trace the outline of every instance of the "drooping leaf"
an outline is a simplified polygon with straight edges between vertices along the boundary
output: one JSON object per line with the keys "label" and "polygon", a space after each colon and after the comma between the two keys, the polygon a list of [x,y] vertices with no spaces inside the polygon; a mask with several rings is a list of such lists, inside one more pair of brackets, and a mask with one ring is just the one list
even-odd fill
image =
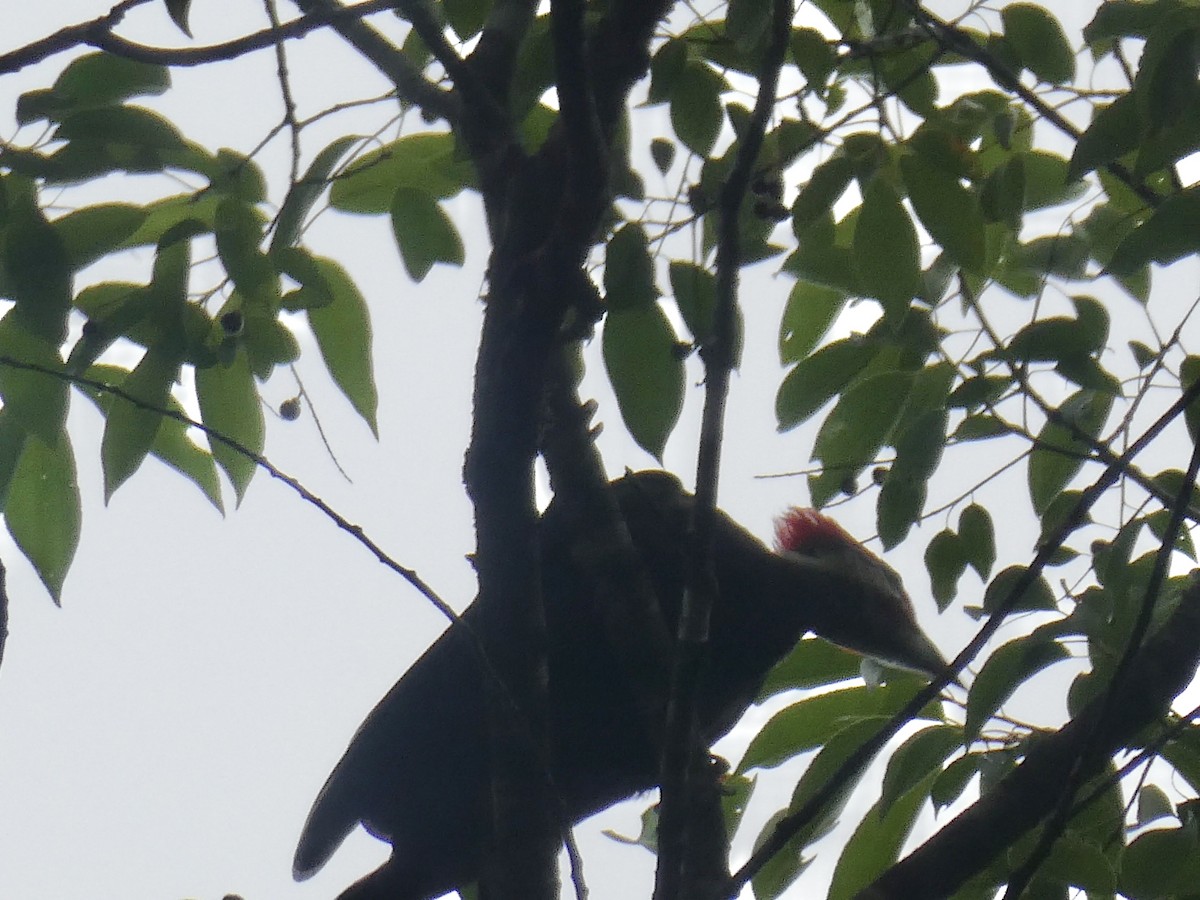
{"label": "drooping leaf", "polygon": [[[22,308],[18,306],[8,311],[0,321],[0,395],[5,413],[23,429],[37,435],[44,445],[53,445],[64,428],[68,402],[68,383],[57,374],[64,370],[56,341],[48,340],[27,327]],[[26,364],[37,368],[23,368],[20,364]]]}
{"label": "drooping leaf", "polygon": [[[62,240],[38,206],[31,186],[21,191],[12,190],[14,179],[6,181],[9,195],[2,263],[12,300],[16,303],[22,327],[33,336],[55,345],[65,340],[67,315],[70,309],[73,275],[71,261]],[[43,440],[52,440],[48,435],[43,435]]]}
{"label": "drooping leaf", "polygon": [[651,141],[650,150],[652,159],[659,172],[664,175],[669,171],[674,161],[676,149],[676,144],[671,140],[664,138],[655,138]]}
{"label": "drooping leaf", "polygon": [[964,744],[963,729],[957,725],[935,725],[910,735],[891,755],[884,775],[878,812],[884,815],[896,801],[941,772],[944,761]]}
{"label": "drooping leaf", "polygon": [[317,257],[316,261],[324,283],[324,291],[332,298],[330,303],[307,310],[307,316],[330,374],[350,403],[378,437],[377,413],[378,397],[372,362],[372,331],[366,302],[347,272],[334,260]]}
{"label": "drooping leaf", "polygon": [[1070,162],[1068,178],[1076,179],[1097,168],[1118,159],[1137,148],[1141,130],[1135,98],[1129,93],[1116,98],[1110,105],[1098,108],[1090,124],[1077,143]]}
{"label": "drooping leaf", "polygon": [[73,111],[108,106],[137,95],[161,95],[170,85],[169,70],[164,66],[140,62],[112,54],[100,52],[84,54],[67,65],[50,89],[31,91],[19,97],[16,107],[16,121],[22,125],[44,118],[56,120]]}
{"label": "drooping leaf", "polygon": [[605,319],[602,340],[604,362],[625,424],[635,441],[655,458],[661,460],[665,445],[678,420],[682,408],[685,384],[684,367],[677,348],[677,338],[664,312],[657,303],[635,307],[611,309]]}
{"label": "drooping leaf", "polygon": [[886,550],[896,546],[906,535],[922,514],[926,498],[928,481],[938,466],[946,446],[948,417],[944,407],[927,410],[908,423],[895,441],[896,457],[881,487],[877,508],[877,521],[880,537]]}
{"label": "drooping leaf", "polygon": [[980,578],[986,580],[989,576],[996,559],[996,551],[994,530],[990,514],[985,507],[978,504],[971,504],[961,514],[958,525],[958,534],[961,553],[967,563],[976,571]]}
{"label": "drooping leaf", "polygon": [[967,563],[959,536],[947,529],[936,534],[927,547],[924,557],[926,568],[930,576],[931,592],[940,611],[944,611],[956,594],[958,580],[965,571]]}
{"label": "drooping leaf", "polygon": [[1028,478],[1030,495],[1035,510],[1040,514],[1046,511],[1050,503],[1067,485],[1081,469],[1091,450],[1087,438],[1095,439],[1106,422],[1113,398],[1110,394],[1081,389],[1060,405],[1058,412],[1063,422],[1047,421],[1037,436],[1037,442],[1029,458]]}
{"label": "drooping leaf", "polygon": [[1120,242],[1107,266],[1107,271],[1118,276],[1127,276],[1151,262],[1167,265],[1200,250],[1200,188],[1193,187],[1173,195],[1162,202],[1149,218]]}
{"label": "drooping leaf", "polygon": [[319,152],[298,182],[291,187],[280,209],[276,222],[275,231],[270,246],[270,251],[273,255],[283,248],[290,247],[299,240],[304,221],[312,207],[328,186],[330,175],[346,153],[360,138],[348,135],[336,139]]}
{"label": "drooping leaf", "polygon": [[122,391],[146,405],[141,406],[122,398],[115,398],[110,405],[101,446],[101,457],[104,474],[106,503],[121,485],[138,469],[155,442],[163,416],[155,409],[165,409],[170,388],[178,377],[180,365],[179,359],[163,352],[152,350],[146,353],[136,367],[119,385]]}
{"label": "drooping leaf", "polygon": [[[1002,604],[1007,604],[1020,579],[1024,578],[1025,566],[1010,566],[996,575],[989,584],[985,593],[983,607],[985,612],[993,613],[999,610]],[[1012,605],[1007,607],[1010,612],[1017,612],[1035,610],[1056,610],[1055,598],[1044,576],[1038,576],[1016,599]]]}
{"label": "drooping leaf", "polygon": [[626,224],[616,231],[606,246],[605,268],[603,280],[606,303],[610,309],[643,308],[653,305],[659,294],[654,278],[653,262],[650,256],[647,236],[643,228],[635,224]]}
{"label": "drooping leaf", "polygon": [[417,188],[402,187],[395,192],[391,209],[391,217],[393,232],[407,272],[416,283],[422,281],[436,262],[460,267],[463,263],[465,252],[462,240],[451,219],[431,195]]}
{"label": "drooping leaf", "polygon": [[52,224],[61,241],[72,269],[78,271],[106,255],[117,250],[142,225],[148,214],[145,208],[129,204],[111,203],[85,207],[55,220]]}
{"label": "drooping leaf", "polygon": [[845,294],[835,289],[798,280],[791,290],[780,324],[780,362],[786,365],[799,362],[810,354],[825,336],[846,305],[848,299]]}
{"label": "drooping leaf", "polygon": [[469,163],[457,156],[453,136],[447,133],[421,133],[402,137],[357,158],[334,183],[330,193],[330,205],[338,210],[367,214],[382,214],[391,211],[397,190],[407,188],[418,190],[437,200],[453,196],[473,183],[473,173]]}
{"label": "drooping leaf", "polygon": [[931,773],[920,784],[885,807],[884,797],[876,802],[867,812],[844,847],[836,865],[828,896],[829,900],[849,900],[870,884],[898,859],[900,851],[911,831],[934,778]]}
{"label": "drooping leaf", "polygon": [[[713,339],[713,319],[717,300],[715,275],[695,264],[674,260],[669,266],[669,276],[676,303],[687,327],[698,345]],[[734,310],[732,362],[735,369],[740,363],[744,330],[741,309],[736,304]]]}
{"label": "drooping leaf", "polygon": [[[233,441],[252,454],[261,454],[265,435],[265,422],[259,397],[245,352],[238,352],[229,365],[216,365],[196,370],[196,390],[203,423]],[[239,505],[256,468],[256,461],[223,441],[209,437],[213,455],[232,482]]]}
{"label": "drooping leaf", "polygon": [[821,506],[839,490],[847,477],[852,477],[875,460],[880,449],[890,438],[913,384],[912,373],[893,371],[876,374],[860,380],[846,389],[819,429],[812,455],[822,463],[821,474],[809,477],[809,488],[814,504]]}
{"label": "drooping leaf", "polygon": [[190,38],[193,36],[189,24],[189,16],[191,0],[164,0],[168,13],[173,21],[182,32]]}
{"label": "drooping leaf", "polygon": [[[196,445],[188,436],[189,426],[177,419],[163,416],[149,453],[194,483],[219,512],[224,513],[220,484],[214,459],[208,451]],[[106,384],[119,384],[128,374],[115,366],[93,366],[81,374],[90,380]],[[80,383],[79,389],[107,415],[114,403],[114,395]],[[183,415],[183,407],[174,396],[168,395],[165,402],[166,410]]]}
{"label": "drooping leaf", "polygon": [[1054,84],[1061,84],[1071,81],[1075,74],[1074,54],[1060,23],[1047,9],[1034,3],[1009,3],[1001,11],[1006,41],[1016,53],[1022,65],[1034,73],[1040,80]]}
{"label": "drooping leaf", "polygon": [[866,187],[861,211],[855,229],[853,249],[855,267],[861,287],[867,294],[880,300],[887,316],[898,319],[908,308],[910,301],[920,290],[920,250],[916,231],[907,212],[893,190],[883,178],[875,178]]}
{"label": "drooping leaf", "polygon": [[32,564],[56,604],[60,601],[63,584],[78,544],[81,524],[81,506],[72,447],[68,435],[63,430],[54,441],[47,442],[33,432],[27,435],[10,482],[4,512],[6,525],[21,551]]}
{"label": "drooping leaf", "polygon": [[967,704],[965,731],[969,739],[975,738],[993,715],[1022,684],[1038,672],[1054,663],[1070,658],[1069,652],[1057,641],[1038,640],[1022,637],[1004,644],[987,658],[971,686]]}
{"label": "drooping leaf", "polygon": [[864,368],[877,352],[877,348],[860,338],[850,337],[827,345],[801,361],[789,371],[779,389],[776,399],[776,413],[779,431],[786,431],[806,421]]}
{"label": "drooping leaf", "polygon": [[225,268],[241,296],[273,311],[277,306],[280,290],[277,270],[261,248],[262,230],[252,205],[229,197],[217,209],[214,224],[214,231],[218,253]]}
{"label": "drooping leaf", "polygon": [[491,0],[443,0],[442,7],[447,22],[454,30],[460,40],[467,41],[479,33],[485,23],[487,15],[492,6]]}
{"label": "drooping leaf", "polygon": [[985,270],[986,252],[983,215],[977,197],[961,185],[955,177],[935,168],[917,156],[908,156],[900,161],[905,184],[917,215],[930,234],[952,259],[971,273],[981,273]]}
{"label": "drooping leaf", "polygon": [[684,145],[697,155],[705,159],[711,152],[719,134],[724,116],[720,101],[721,93],[727,89],[726,81],[708,66],[699,61],[689,60],[682,76],[675,84],[670,97],[670,114],[673,129]]}

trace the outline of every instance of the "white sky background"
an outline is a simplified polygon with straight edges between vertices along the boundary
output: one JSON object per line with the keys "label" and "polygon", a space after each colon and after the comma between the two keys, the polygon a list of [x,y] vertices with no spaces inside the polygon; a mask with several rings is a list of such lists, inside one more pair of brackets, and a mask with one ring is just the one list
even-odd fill
{"label": "white sky background", "polygon": [[[0,898],[7,900],[214,900],[231,891],[253,900],[327,898],[387,856],[384,846],[360,833],[311,881],[295,886],[289,875],[295,841],[312,799],[365,713],[445,626],[439,614],[358,545],[283,486],[259,472],[241,508],[222,519],[192,485],[152,460],[104,508],[98,454],[102,422],[90,405],[75,399],[71,414],[85,513],[81,547],[57,610],[5,533],[0,553],[9,570],[10,634],[0,675]],[[338,474],[307,415],[293,424],[270,420],[266,453],[461,609],[473,597],[471,510],[461,487],[485,255],[478,201],[465,193],[450,206],[467,244],[467,265],[461,272],[440,267],[419,287],[404,275],[386,219],[325,215],[307,235],[309,246],[346,264],[372,305],[380,402],[378,443],[329,382],[312,339],[303,334],[300,371],[351,485]],[[722,477],[722,506],[766,540],[773,514],[808,497],[802,480],[762,481],[753,476],[807,467],[811,433],[776,434],[773,403],[780,376],[775,333],[790,284],[768,264],[748,271],[742,292],[748,327],[743,368],[733,383]],[[175,73],[173,91],[153,104],[206,146],[250,149],[282,113],[272,52]],[[332,38],[315,35],[288,45],[293,81],[303,115],[387,85]],[[624,805],[579,829],[592,897],[648,896],[654,858],[598,836],[603,826],[634,834],[644,802]],[[889,559],[904,575],[924,621],[948,655],[964,643],[972,627],[956,610],[936,618],[917,540]],[[62,0],[7,17],[1,52],[108,9],[94,0]],[[191,23],[199,44],[211,43],[264,26],[261,4],[195,0]],[[589,385],[601,399],[602,447],[611,473],[655,464],[627,439],[598,367]],[[0,81],[0,133],[10,137],[12,103],[21,91],[49,85],[67,60],[60,57]],[[699,389],[692,388],[684,419],[668,447],[666,466],[688,477],[694,466]],[[133,13],[121,33],[151,43],[188,46],[157,5]],[[337,133],[373,126],[340,119],[304,134],[305,162]],[[280,138],[262,159],[277,202],[287,169],[287,140]],[[839,517],[858,536],[874,533],[874,498],[872,494]],[[792,894],[817,897],[836,855],[828,852]],[[1036,533],[1031,526],[1007,536],[1000,558],[1025,556]],[[274,405],[296,392],[293,380],[281,371],[263,391]],[[122,277],[145,280],[153,255],[146,249]],[[787,792],[795,782],[768,775]],[[650,175],[648,191],[668,191]],[[966,485],[974,470],[950,476]]]}

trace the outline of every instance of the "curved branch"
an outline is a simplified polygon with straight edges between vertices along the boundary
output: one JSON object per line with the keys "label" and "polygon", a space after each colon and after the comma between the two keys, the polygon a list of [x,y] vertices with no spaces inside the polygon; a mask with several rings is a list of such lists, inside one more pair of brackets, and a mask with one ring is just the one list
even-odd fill
{"label": "curved branch", "polygon": [[1138,732],[1166,713],[1172,699],[1189,684],[1200,661],[1200,578],[1195,571],[1176,611],[1130,663],[1126,676],[1110,698],[1098,697],[1061,730],[1034,743],[1024,762],[979,800],[911,854],[858,894],[855,900],[905,900],[916,897],[946,897],[1052,812],[1062,787],[1077,772],[1081,779],[1096,775],[1112,753],[1132,742]]}
{"label": "curved branch", "polygon": [[368,550],[381,563],[403,578],[438,609],[451,623],[458,623],[461,617],[419,575],[415,570],[405,567],[390,556],[364,532],[362,526],[351,523],[324,500],[307,488],[298,480],[279,469],[261,454],[252,450],[233,438],[176,410],[158,407],[116,386],[84,376],[75,375],[4,355],[0,355],[0,365],[24,371],[34,372],[122,399],[140,409],[156,413],[202,432],[211,440],[219,442],[252,461],[274,478],[285,484]]}
{"label": "curved branch", "polygon": [[1117,480],[1126,466],[1193,402],[1200,397],[1200,380],[1193,384],[1111,465],[1087,488],[1059,527],[1040,547],[1031,563],[1014,582],[1008,593],[976,635],[955,658],[945,672],[920,691],[871,738],[858,748],[802,807],[779,822],[771,834],[733,877],[733,896],[748,881],[808,823],[816,817],[861,772],[892,737],[927,704],[937,696],[980,651],[999,629],[1019,600],[1040,575],[1052,556],[1100,498]]}
{"label": "curved branch", "polygon": [[[460,110],[456,98],[449,92],[430,83],[402,52],[376,30],[364,22],[359,11],[375,4],[371,2],[345,7],[332,0],[295,0],[307,16],[321,16],[352,46],[382,74],[395,84],[400,96],[412,102],[428,113],[445,119],[453,125],[458,122]],[[380,4],[383,8],[390,9],[396,6],[395,0]]]}

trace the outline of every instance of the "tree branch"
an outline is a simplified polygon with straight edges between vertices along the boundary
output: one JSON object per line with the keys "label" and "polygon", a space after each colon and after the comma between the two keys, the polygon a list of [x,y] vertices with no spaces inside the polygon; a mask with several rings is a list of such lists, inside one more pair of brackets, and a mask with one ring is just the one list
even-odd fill
{"label": "tree branch", "polygon": [[705,367],[705,396],[697,467],[696,496],[692,525],[688,587],[685,591],[679,620],[666,717],[666,734],[662,760],[658,874],[655,897],[664,900],[679,897],[715,896],[728,878],[726,841],[716,785],[707,766],[707,748],[697,745],[696,718],[697,690],[707,655],[711,612],[716,592],[716,577],[712,557],[724,416],[734,353],[738,276],[740,264],[739,219],[766,130],[775,106],[778,81],[790,37],[794,9],[791,0],[774,0],[770,36],[759,77],[759,90],[749,124],[741,138],[733,166],[721,193],[717,214],[716,302],[710,334],[701,337],[701,354]]}
{"label": "tree branch", "polygon": [[1008,593],[976,635],[951,663],[945,672],[920,691],[871,738],[850,755],[822,787],[798,810],[786,816],[733,877],[731,897],[800,831],[811,821],[860,774],[890,739],[927,704],[937,696],[980,651],[999,629],[1025,592],[1029,589],[1066,538],[1078,528],[1091,508],[1116,481],[1127,465],[1194,401],[1200,398],[1200,380],[1190,386],[1140,437],[1085,490],[1057,530],[1043,543],[1029,566],[1017,577]]}
{"label": "tree branch", "polygon": [[[337,32],[381,73],[393,83],[402,98],[409,100],[428,113],[447,120],[452,126],[459,121],[459,103],[452,94],[428,82],[400,51],[377,31],[365,23],[359,15],[347,16],[370,4],[366,3],[346,8],[334,0],[294,0],[306,15],[323,15]],[[385,8],[393,8],[396,4],[392,2],[381,4]]]}
{"label": "tree branch", "polygon": [[857,900],[908,900],[915,897],[946,897],[1039,822],[1052,810],[1063,785],[1077,769],[1083,777],[1095,776],[1115,751],[1131,743],[1138,732],[1166,713],[1171,701],[1191,680],[1200,661],[1200,577],[1195,571],[1176,611],[1133,659],[1126,679],[1114,691],[1111,704],[1103,697],[1091,701],[1078,716],[1060,730],[1035,742],[1021,765],[933,837],[857,895]]}

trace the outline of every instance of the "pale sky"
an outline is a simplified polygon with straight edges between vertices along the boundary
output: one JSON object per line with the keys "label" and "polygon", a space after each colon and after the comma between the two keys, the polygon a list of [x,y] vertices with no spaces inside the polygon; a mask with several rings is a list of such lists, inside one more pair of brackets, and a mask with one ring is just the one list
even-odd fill
{"label": "pale sky", "polygon": [[[445,626],[438,613],[319,513],[260,471],[241,507],[221,518],[193,486],[152,460],[104,508],[98,458],[102,419],[77,396],[70,415],[86,515],[80,549],[58,610],[5,533],[0,554],[9,571],[10,631],[0,681],[0,897],[27,900],[215,900],[230,892],[252,900],[328,898],[387,856],[385,847],[360,832],[310,883],[291,883],[291,853],[310,803],[365,713]],[[412,285],[401,267],[386,219],[324,215],[308,235],[309,246],[346,264],[371,303],[380,402],[378,443],[329,382],[311,338],[302,332],[300,371],[350,485],[331,463],[307,414],[294,424],[271,420],[266,453],[461,609],[473,596],[471,510],[461,488],[485,252],[477,199],[464,195],[449,207],[467,242],[467,265],[460,271],[438,267],[422,285]],[[770,264],[750,270],[743,299],[748,325],[743,368],[733,382],[721,505],[766,540],[773,515],[808,498],[802,479],[763,481],[753,476],[806,468],[812,433],[776,434],[773,403],[780,376],[775,333],[790,284]],[[272,53],[175,75],[175,89],[154,104],[207,146],[249,149],[281,115]],[[654,858],[599,836],[602,827],[634,833],[646,799],[611,811],[580,827],[587,878],[595,898],[649,895]],[[385,86],[368,67],[341,54],[337,41],[316,34],[288,46],[303,116],[350,92],[357,96]],[[923,622],[949,656],[966,641],[971,626],[957,610],[939,618],[930,599],[917,539],[887,558],[904,574]],[[63,0],[8,17],[0,52],[107,9],[103,2]],[[626,437],[598,365],[587,386],[601,400],[602,446],[611,473],[656,465]],[[260,6],[195,0],[191,21],[199,42],[210,43],[263,25]],[[12,102],[20,91],[49,85],[66,60],[60,57],[0,81],[0,134],[12,136]],[[693,369],[686,416],[668,447],[666,465],[688,479],[694,465],[699,373]],[[156,5],[131,16],[125,35],[187,46]],[[873,497],[838,512],[847,529],[864,538],[874,532]],[[286,173],[286,141],[278,141],[265,158],[276,202]],[[794,895],[814,896],[837,855],[828,851]],[[341,121],[305,136],[306,159],[350,125]],[[100,275],[145,280],[152,256],[143,250],[125,268]],[[291,376],[281,371],[263,390],[273,405],[296,392]],[[763,790],[789,791],[798,769],[763,775]],[[1012,534],[1001,547],[1020,559],[1035,535]],[[950,481],[965,481],[978,473],[950,471]],[[979,592],[969,576],[963,590]]]}

